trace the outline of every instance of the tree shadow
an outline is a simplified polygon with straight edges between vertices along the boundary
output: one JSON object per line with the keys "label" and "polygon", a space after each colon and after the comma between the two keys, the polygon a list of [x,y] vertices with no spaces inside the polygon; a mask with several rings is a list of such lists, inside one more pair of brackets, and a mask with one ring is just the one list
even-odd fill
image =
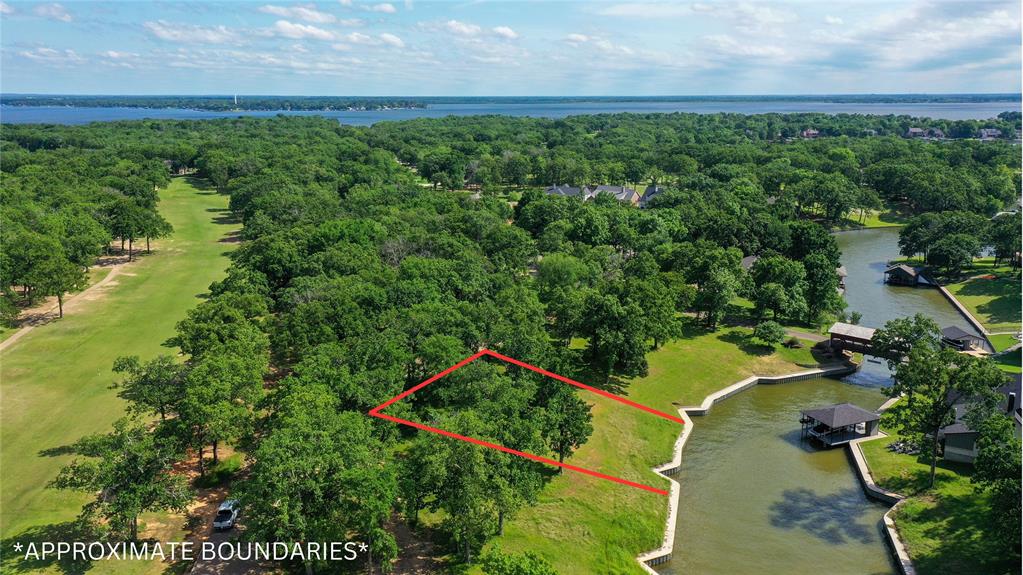
{"label": "tree shadow", "polygon": [[[0,558],[0,573],[15,573],[38,572],[44,570],[56,570],[66,575],[80,575],[92,569],[94,562],[86,558],[77,560],[66,556],[58,560],[55,553],[49,553],[43,559],[41,547],[43,543],[72,542],[95,542],[97,533],[76,521],[32,527],[18,534],[0,541],[0,548],[5,551]],[[39,557],[26,557],[26,553],[34,547]],[[19,553],[14,546],[18,544],[23,546]]]}
{"label": "tree shadow", "polygon": [[958,296],[991,297],[991,301],[977,305],[977,311],[990,317],[990,323],[1019,323],[1021,319],[1020,304],[1021,282],[1018,278],[1003,277],[996,279],[989,279],[975,278],[965,283],[959,291]]}
{"label": "tree shadow", "polygon": [[878,540],[878,532],[856,522],[854,518],[863,512],[864,497],[861,491],[855,487],[828,494],[818,494],[807,488],[790,489],[783,492],[782,499],[771,505],[769,520],[773,526],[788,530],[801,529],[807,533],[833,545],[842,545],[851,542],[869,544]]}
{"label": "tree shadow", "polygon": [[753,343],[750,338],[745,335],[735,331],[730,331],[717,336],[718,340],[735,345],[742,351],[748,355],[760,357],[768,356],[774,353],[773,347],[765,346]]}
{"label": "tree shadow", "polygon": [[76,453],[76,449],[74,445],[63,445],[44,449],[39,451],[38,454],[41,457],[57,457],[65,455],[70,455]]}
{"label": "tree shadow", "polygon": [[1018,573],[1020,568],[1019,557],[1002,548],[999,539],[992,531],[997,528],[998,522],[992,520],[993,514],[1008,512],[1000,509],[993,509],[989,499],[973,493],[958,495],[942,494],[933,506],[926,506],[913,514],[912,523],[927,526],[924,530],[926,537],[941,542],[928,553],[914,556],[914,564],[920,572],[951,573]]}
{"label": "tree shadow", "polygon": [[[926,455],[913,456],[906,455],[907,458],[913,457],[916,462],[927,467],[908,470],[904,469],[901,474],[885,477],[882,485],[887,489],[904,494],[916,494],[933,489],[940,489],[942,485],[957,481],[957,477],[943,473],[936,473],[934,487],[930,487],[930,477],[929,462]],[[936,469],[950,471],[961,476],[968,476],[972,474],[972,468],[967,464],[939,459],[936,465]]]}

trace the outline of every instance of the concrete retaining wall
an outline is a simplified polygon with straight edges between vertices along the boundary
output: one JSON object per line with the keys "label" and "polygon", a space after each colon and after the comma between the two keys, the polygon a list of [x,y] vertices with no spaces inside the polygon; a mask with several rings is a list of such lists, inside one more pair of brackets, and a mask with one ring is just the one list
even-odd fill
{"label": "concrete retaining wall", "polygon": [[841,377],[855,372],[858,366],[839,366],[831,368],[816,368],[792,374],[780,376],[751,376],[707,396],[699,406],[682,407],[677,410],[684,423],[682,430],[674,446],[672,459],[652,470],[670,481],[668,513],[662,545],[657,549],[640,554],[637,558],[642,568],[650,575],[658,575],[651,566],[668,562],[672,557],[681,486],[671,476],[677,473],[681,466],[682,451],[693,429],[692,415],[704,415],[709,412],[714,403],[761,383],[770,384],[821,378],[826,377]]}

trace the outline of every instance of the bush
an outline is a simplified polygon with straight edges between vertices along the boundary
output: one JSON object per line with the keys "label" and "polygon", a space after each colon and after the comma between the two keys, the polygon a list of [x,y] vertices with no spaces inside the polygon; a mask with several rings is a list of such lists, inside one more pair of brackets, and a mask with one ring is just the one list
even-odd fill
{"label": "bush", "polygon": [[771,348],[785,340],[785,330],[781,325],[774,321],[765,321],[756,326],[752,335],[754,339],[758,340]]}

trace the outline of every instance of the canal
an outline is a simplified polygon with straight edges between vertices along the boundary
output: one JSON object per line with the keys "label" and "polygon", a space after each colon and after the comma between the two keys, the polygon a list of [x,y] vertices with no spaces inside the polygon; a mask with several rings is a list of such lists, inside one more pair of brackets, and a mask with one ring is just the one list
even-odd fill
{"label": "canal", "polygon": [[[874,410],[886,399],[880,389],[890,381],[886,365],[867,361],[859,372],[840,381],[822,380],[757,386],[715,405],[709,415],[694,418],[694,429],[686,446],[678,479],[681,489],[673,560],[656,568],[663,575],[771,573],[888,574],[895,572],[885,543],[881,519],[887,507],[866,498],[844,449],[818,450],[800,440],[799,410],[846,401]],[[898,257],[898,229],[890,228],[841,233],[837,237],[848,274],[846,279],[848,310],[861,312],[863,326],[880,327],[890,319],[921,313],[934,319],[942,327],[954,325],[973,331],[953,307],[934,289],[893,287],[882,283],[886,262]]]}

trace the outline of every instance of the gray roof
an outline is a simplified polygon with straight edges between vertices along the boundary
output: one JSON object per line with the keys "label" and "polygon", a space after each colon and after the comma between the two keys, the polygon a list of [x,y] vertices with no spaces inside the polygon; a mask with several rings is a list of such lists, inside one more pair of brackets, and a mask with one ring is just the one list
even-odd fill
{"label": "gray roof", "polygon": [[741,263],[741,267],[746,270],[750,270],[755,263],[759,260],[759,256],[755,255],[750,255],[742,258]]}
{"label": "gray roof", "polygon": [[904,272],[908,274],[913,277],[916,277],[918,274],[917,270],[905,264],[899,264],[888,267],[885,271],[885,273],[890,273],[897,270]]}
{"label": "gray roof", "polygon": [[968,339],[975,340],[983,340],[982,337],[966,331],[957,326],[950,326],[942,329],[941,332],[943,337],[955,341],[964,340]]}
{"label": "gray roof", "polygon": [[[1021,392],[1021,374],[1012,374],[1007,383],[996,389],[997,393],[1001,394],[1004,398],[1000,405],[1001,409],[1010,414],[1015,413],[1020,410],[1023,399]],[[976,433],[969,426],[965,420],[965,416],[969,408],[970,402],[968,398],[957,397],[953,406],[956,422],[939,430],[941,434],[961,434]],[[1012,401],[1012,405],[1008,405],[1008,401]],[[950,397],[955,392],[950,392]]]}
{"label": "gray roof", "polygon": [[843,277],[843,278],[848,276],[848,272],[847,270],[844,266],[840,266],[836,268],[836,273],[839,277]]}
{"label": "gray roof", "polygon": [[587,197],[595,197],[600,193],[607,193],[612,195],[621,201],[628,201],[639,200],[639,195],[634,189],[623,186],[599,185],[592,185],[584,188]]}
{"label": "gray roof", "polygon": [[582,188],[565,185],[554,185],[546,188],[545,191],[547,194],[554,195],[574,197],[584,194]]}
{"label": "gray roof", "polygon": [[829,329],[829,333],[835,335],[841,335],[864,340],[871,340],[875,333],[876,329],[863,326],[839,322],[835,322]]}
{"label": "gray roof", "polygon": [[844,403],[801,411],[803,415],[811,418],[833,429],[871,421],[877,421],[881,417],[877,414],[850,403]]}

